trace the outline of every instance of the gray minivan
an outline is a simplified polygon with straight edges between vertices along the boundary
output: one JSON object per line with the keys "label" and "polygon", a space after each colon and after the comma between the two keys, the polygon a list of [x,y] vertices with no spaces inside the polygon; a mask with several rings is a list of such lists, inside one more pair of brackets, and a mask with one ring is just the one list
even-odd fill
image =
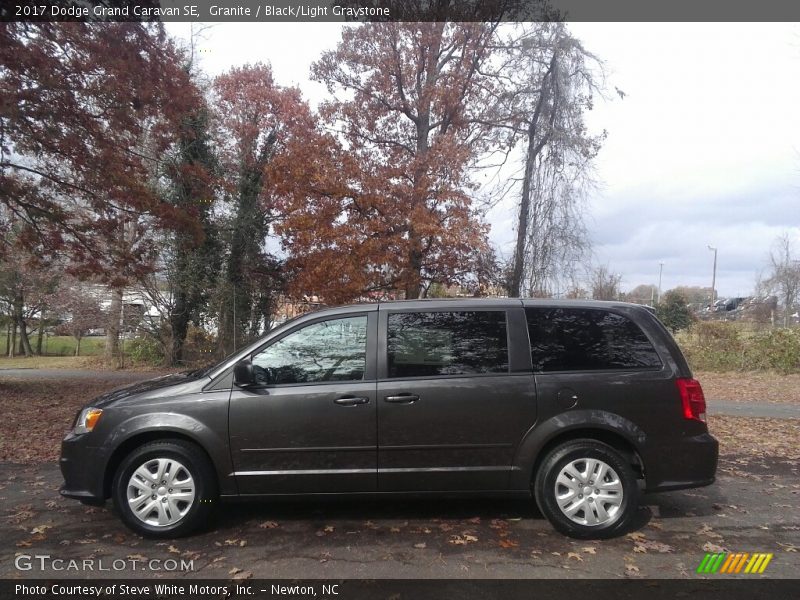
{"label": "gray minivan", "polygon": [[112,497],[124,522],[136,532],[153,537],[178,537],[206,523],[219,499],[268,498],[313,494],[476,494],[532,497],[556,529],[572,537],[605,538],[624,532],[635,515],[640,491],[662,491],[710,485],[715,476],[719,443],[707,431],[703,392],[670,334],[647,307],[615,302],[497,299],[448,299],[362,304],[321,310],[292,320],[214,367],[168,376],[116,390],[98,398],[81,410],[62,444],[63,495],[96,505]]}

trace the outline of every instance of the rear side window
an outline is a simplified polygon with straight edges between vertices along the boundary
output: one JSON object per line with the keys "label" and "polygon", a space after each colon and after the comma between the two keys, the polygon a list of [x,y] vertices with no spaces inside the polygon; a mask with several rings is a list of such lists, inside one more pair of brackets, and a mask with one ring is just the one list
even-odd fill
{"label": "rear side window", "polygon": [[466,311],[462,312],[431,312],[393,313],[388,315],[388,376],[392,378],[407,377],[426,377],[456,375],[465,375],[509,372],[506,316],[504,311]]}
{"label": "rear side window", "polygon": [[613,369],[659,369],[662,363],[654,348],[637,324],[624,316],[600,309],[554,308],[526,308],[526,314],[531,344],[531,350],[534,372],[561,371],[579,371]]}

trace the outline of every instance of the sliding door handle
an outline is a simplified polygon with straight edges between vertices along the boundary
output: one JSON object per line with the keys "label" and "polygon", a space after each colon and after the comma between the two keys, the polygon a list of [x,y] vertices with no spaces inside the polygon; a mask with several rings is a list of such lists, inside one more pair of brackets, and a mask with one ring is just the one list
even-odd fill
{"label": "sliding door handle", "polygon": [[417,395],[409,394],[400,394],[398,395],[386,396],[384,399],[385,402],[403,404],[413,404],[421,398]]}

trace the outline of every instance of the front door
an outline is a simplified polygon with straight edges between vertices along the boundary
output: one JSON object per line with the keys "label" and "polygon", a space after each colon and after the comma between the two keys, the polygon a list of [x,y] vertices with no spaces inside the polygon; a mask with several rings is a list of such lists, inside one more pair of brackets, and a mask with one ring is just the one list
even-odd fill
{"label": "front door", "polygon": [[229,420],[231,452],[240,494],[270,494],[318,492],[375,491],[377,470],[375,352],[376,311],[324,318],[299,325],[253,354],[251,359],[260,385],[254,388],[242,389],[234,387],[231,395]]}
{"label": "front door", "polygon": [[[380,334],[378,398],[379,486],[380,491],[435,491],[505,490],[508,486],[515,449],[523,436],[536,420],[536,392],[530,365],[522,307],[513,309],[477,310],[471,307],[460,310],[380,310]],[[524,349],[521,362],[510,356],[510,346]],[[509,327],[507,312],[514,314],[514,327]]]}

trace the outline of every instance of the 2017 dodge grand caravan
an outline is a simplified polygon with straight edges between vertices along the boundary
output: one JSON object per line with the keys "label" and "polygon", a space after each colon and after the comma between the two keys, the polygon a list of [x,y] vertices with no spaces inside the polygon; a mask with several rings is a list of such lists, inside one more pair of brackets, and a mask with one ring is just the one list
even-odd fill
{"label": "2017 dodge grand caravan", "polygon": [[502,299],[409,301],[348,306],[310,313],[276,328],[265,337],[213,368],[154,379],[100,396],[81,411],[62,445],[63,495],[94,504],[113,498],[126,525],[144,535],[175,538],[204,524],[219,499],[314,494],[498,493],[532,498],[557,530],[574,537],[604,538],[623,532],[636,512],[640,490],[661,491],[709,485],[714,481],[719,443],[707,432],[704,394],[671,336],[647,308],[623,303]]}

